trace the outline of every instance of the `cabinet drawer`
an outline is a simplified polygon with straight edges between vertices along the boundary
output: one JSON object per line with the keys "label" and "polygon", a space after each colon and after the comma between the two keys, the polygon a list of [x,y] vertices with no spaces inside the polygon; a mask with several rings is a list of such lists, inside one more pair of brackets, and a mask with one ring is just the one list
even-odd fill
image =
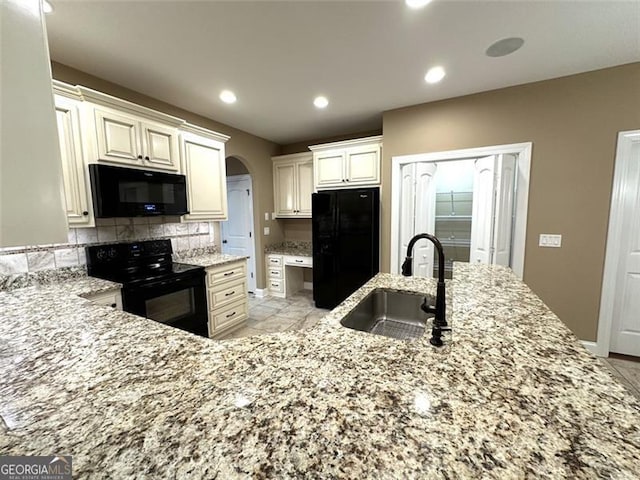
{"label": "cabinet drawer", "polygon": [[88,300],[98,305],[112,307],[122,311],[122,302],[121,295],[120,291],[111,291],[109,292],[100,293],[84,297]]}
{"label": "cabinet drawer", "polygon": [[207,283],[209,287],[234,280],[246,278],[246,272],[245,261],[211,268],[207,273]]}
{"label": "cabinet drawer", "polygon": [[282,268],[276,267],[269,267],[267,272],[269,280],[270,279],[279,280],[283,279],[283,272]]}
{"label": "cabinet drawer", "polygon": [[217,334],[219,331],[245,320],[247,317],[247,302],[243,299],[242,301],[229,305],[226,307],[214,310],[209,313],[213,333]]}
{"label": "cabinet drawer", "polygon": [[285,265],[296,266],[312,267],[312,257],[300,256],[285,256],[284,261]]}
{"label": "cabinet drawer", "polygon": [[270,266],[278,266],[278,267],[282,266],[282,256],[268,256],[267,261],[267,265]]}
{"label": "cabinet drawer", "polygon": [[247,296],[247,290],[245,279],[239,281],[226,283],[209,290],[209,310],[217,309],[229,304],[242,300],[246,300]]}
{"label": "cabinet drawer", "polygon": [[273,280],[269,279],[267,283],[269,290],[275,292],[283,293],[284,291],[284,285],[282,281],[278,280]]}

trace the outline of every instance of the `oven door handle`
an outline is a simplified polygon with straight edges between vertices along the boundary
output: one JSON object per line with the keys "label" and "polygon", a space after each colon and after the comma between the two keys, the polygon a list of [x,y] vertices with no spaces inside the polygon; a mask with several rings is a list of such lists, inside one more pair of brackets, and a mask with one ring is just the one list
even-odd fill
{"label": "oven door handle", "polygon": [[134,290],[148,290],[154,288],[164,287],[169,286],[177,286],[185,285],[192,286],[197,285],[197,277],[190,277],[192,276],[183,278],[162,280],[145,283],[131,288]]}

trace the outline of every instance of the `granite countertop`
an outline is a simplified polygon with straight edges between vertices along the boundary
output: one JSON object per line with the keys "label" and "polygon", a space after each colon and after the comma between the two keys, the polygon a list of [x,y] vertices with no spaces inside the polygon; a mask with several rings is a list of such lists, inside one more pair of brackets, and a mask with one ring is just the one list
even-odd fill
{"label": "granite countertop", "polygon": [[312,257],[312,242],[296,241],[286,241],[281,243],[266,246],[264,250],[266,254],[274,254],[298,256],[305,256]]}
{"label": "granite countertop", "polygon": [[217,253],[209,253],[211,254],[206,254],[186,257],[174,256],[174,261],[181,263],[206,267],[218,266],[242,260],[245,260],[249,257]]}
{"label": "granite countertop", "polygon": [[372,288],[383,287],[434,294],[435,284],[431,279],[412,279],[386,274],[378,275],[311,329],[225,341],[208,340],[129,314],[93,305],[75,296],[30,289],[0,293],[0,371],[0,452],[6,455],[73,454],[74,478],[453,478],[513,479],[518,478],[637,478],[640,467],[640,405],[536,296],[506,268],[456,264],[448,293],[453,333],[441,349],[430,346],[427,338],[405,342],[341,328],[338,321]]}

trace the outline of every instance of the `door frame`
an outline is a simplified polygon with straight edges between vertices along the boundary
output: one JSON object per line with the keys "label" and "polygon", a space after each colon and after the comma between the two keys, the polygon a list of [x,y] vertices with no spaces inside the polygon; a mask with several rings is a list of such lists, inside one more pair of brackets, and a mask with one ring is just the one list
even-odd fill
{"label": "door frame", "polygon": [[397,156],[392,157],[392,190],[391,213],[391,273],[399,273],[398,264],[399,233],[398,229],[400,214],[399,208],[400,196],[401,166],[408,163],[445,161],[471,159],[501,154],[513,154],[517,156],[517,171],[514,215],[515,219],[512,240],[512,269],[519,278],[523,279],[529,191],[532,148],[532,142],[519,143],[436,152]]}
{"label": "door frame", "polygon": [[[249,272],[247,277],[248,291],[252,292],[256,294],[257,287],[256,256],[256,249],[255,242],[256,234],[254,221],[253,202],[253,182],[250,174],[243,174],[239,175],[235,175],[227,176],[226,178],[227,188],[229,180],[248,180],[249,182],[250,197],[249,206],[249,217],[252,235],[250,237],[250,244],[251,254],[248,260]],[[221,238],[223,235],[222,228],[222,221],[221,224]],[[253,277],[249,276],[251,272],[255,275]],[[221,239],[221,249],[222,247],[222,237]]]}
{"label": "door frame", "polygon": [[613,310],[616,293],[616,280],[621,253],[616,249],[622,240],[624,215],[624,200],[625,194],[629,187],[628,179],[626,173],[632,162],[632,148],[634,143],[640,143],[640,130],[618,132],[618,136],[614,169],[614,173],[606,248],[601,294],[596,347],[592,350],[597,356],[609,357],[610,345],[613,323]]}

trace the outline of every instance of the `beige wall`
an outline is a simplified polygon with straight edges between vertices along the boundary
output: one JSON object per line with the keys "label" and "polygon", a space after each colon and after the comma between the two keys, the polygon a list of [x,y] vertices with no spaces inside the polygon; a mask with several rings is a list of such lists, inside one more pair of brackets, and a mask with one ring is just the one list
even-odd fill
{"label": "beige wall", "polygon": [[[280,153],[280,147],[274,143],[158,100],[56,62],[52,62],[52,70],[53,78],[74,85],[81,85],[172,115],[182,118],[193,124],[231,136],[226,145],[226,155],[236,157],[244,163],[254,179],[254,214],[256,231],[260,232],[256,237],[256,251],[257,288],[265,288],[264,268],[265,264],[263,250],[265,245],[282,241],[282,231],[277,222],[264,220],[264,213],[273,211],[272,156]],[[270,236],[263,236],[264,226],[270,226]],[[215,115],[215,105],[212,105],[212,115]],[[219,233],[215,238],[219,239]]]}
{"label": "beige wall", "polygon": [[238,158],[232,157],[227,156],[226,161],[226,176],[242,175],[250,173],[249,172],[245,165]]}
{"label": "beige wall", "polygon": [[375,130],[371,131],[367,131],[322,138],[317,138],[282,146],[281,154],[290,154],[310,151],[307,146],[334,142],[348,140],[380,135],[382,134],[382,130]]}
{"label": "beige wall", "polygon": [[[392,156],[533,141],[524,280],[582,340],[596,340],[597,323],[617,134],[620,131],[640,128],[640,62],[618,67],[385,112],[383,116],[383,190],[389,189],[391,182],[391,160]],[[383,271],[390,271],[390,194],[383,196],[382,215],[382,233]],[[563,234],[562,249],[537,247],[540,233]]]}

